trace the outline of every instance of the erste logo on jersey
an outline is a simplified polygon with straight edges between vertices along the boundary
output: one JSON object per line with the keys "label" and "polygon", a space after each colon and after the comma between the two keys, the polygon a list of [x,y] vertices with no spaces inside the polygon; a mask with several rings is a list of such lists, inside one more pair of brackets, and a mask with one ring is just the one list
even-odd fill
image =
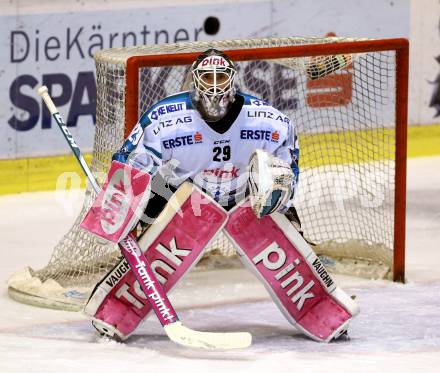
{"label": "erste logo on jersey", "polygon": [[203,138],[201,133],[197,131],[197,132],[191,134],[179,136],[174,138],[168,139],[162,141],[163,147],[166,149],[172,149],[184,146],[199,144],[203,142]]}
{"label": "erste logo on jersey", "polygon": [[257,129],[259,130],[251,130],[245,129],[247,130],[241,130],[240,133],[240,139],[243,140],[264,140],[273,142],[277,143],[279,142],[279,138],[280,136],[278,131],[263,130]]}
{"label": "erste logo on jersey", "polygon": [[150,119],[154,120],[158,119],[162,115],[179,111],[187,109],[186,108],[186,104],[185,102],[181,102],[179,103],[175,103],[162,105],[157,107],[153,110],[151,112],[149,115]]}

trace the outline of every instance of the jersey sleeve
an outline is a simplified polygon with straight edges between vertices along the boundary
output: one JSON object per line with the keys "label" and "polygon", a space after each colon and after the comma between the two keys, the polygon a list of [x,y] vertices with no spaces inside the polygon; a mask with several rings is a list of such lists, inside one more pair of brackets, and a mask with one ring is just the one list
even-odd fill
{"label": "jersey sleeve", "polygon": [[119,151],[113,155],[112,159],[120,162],[129,164],[134,167],[141,169],[151,174],[154,174],[163,161],[161,151],[160,135],[153,133],[157,126],[157,123],[149,117],[149,111],[147,111],[140,119],[137,123]]}
{"label": "jersey sleeve", "polygon": [[299,175],[299,143],[295,127],[292,121],[290,121],[287,138],[282,144],[276,151],[274,155],[288,162],[290,165],[294,176],[292,182],[292,192],[289,203],[286,207],[286,209],[293,205],[293,199],[296,192]]}

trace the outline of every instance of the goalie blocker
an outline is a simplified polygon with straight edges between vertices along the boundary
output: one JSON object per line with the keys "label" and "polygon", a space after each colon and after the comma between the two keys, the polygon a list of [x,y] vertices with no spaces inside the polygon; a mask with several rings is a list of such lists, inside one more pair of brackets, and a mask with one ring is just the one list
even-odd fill
{"label": "goalie blocker", "polygon": [[106,181],[102,187],[93,204],[87,213],[80,226],[90,232],[104,239],[114,243],[120,242],[133,228],[137,223],[142,215],[150,197],[150,176],[148,173],[116,161],[112,161],[111,167],[108,173]]}

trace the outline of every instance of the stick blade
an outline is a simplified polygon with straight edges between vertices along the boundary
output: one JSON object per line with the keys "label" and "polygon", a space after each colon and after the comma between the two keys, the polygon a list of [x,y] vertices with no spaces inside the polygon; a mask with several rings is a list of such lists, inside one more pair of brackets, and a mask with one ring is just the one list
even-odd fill
{"label": "stick blade", "polygon": [[196,331],[186,327],[179,321],[166,325],[164,328],[170,339],[174,342],[187,347],[212,350],[221,349],[236,349],[249,347],[252,342],[252,334],[245,332],[217,333]]}

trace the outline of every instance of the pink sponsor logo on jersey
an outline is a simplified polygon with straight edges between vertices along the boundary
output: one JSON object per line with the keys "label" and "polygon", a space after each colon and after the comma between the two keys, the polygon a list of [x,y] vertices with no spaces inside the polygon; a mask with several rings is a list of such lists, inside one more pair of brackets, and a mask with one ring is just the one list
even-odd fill
{"label": "pink sponsor logo on jersey", "polygon": [[238,173],[240,169],[233,166],[232,169],[217,168],[213,169],[207,169],[203,170],[203,175],[208,177],[213,176],[216,178],[225,179],[232,179],[238,177]]}

